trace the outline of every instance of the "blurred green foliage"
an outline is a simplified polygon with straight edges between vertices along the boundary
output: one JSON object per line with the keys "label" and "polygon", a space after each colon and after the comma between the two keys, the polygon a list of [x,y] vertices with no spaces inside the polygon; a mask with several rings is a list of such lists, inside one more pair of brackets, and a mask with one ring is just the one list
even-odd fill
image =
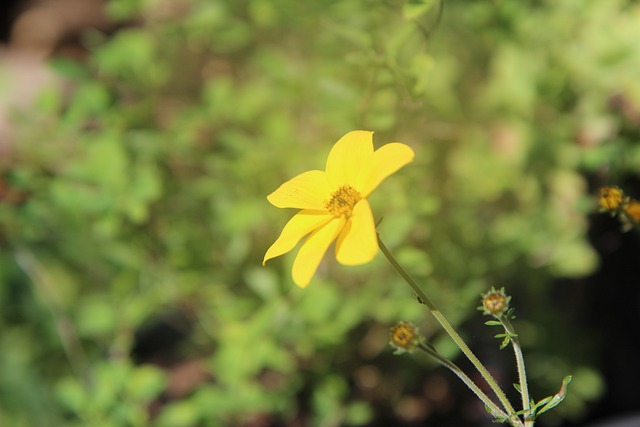
{"label": "blurred green foliage", "polygon": [[[35,109],[16,116],[10,156],[0,161],[2,186],[20,197],[0,200],[0,421],[1,425],[120,426],[240,426],[259,419],[284,423],[299,420],[316,427],[367,424],[381,404],[353,385],[357,367],[384,361],[387,326],[398,320],[414,320],[430,335],[437,329],[381,256],[370,265],[345,269],[328,258],[307,290],[297,289],[290,280],[291,255],[260,266],[263,255],[290,215],[267,204],[265,196],[288,178],[309,169],[321,169],[332,143],[351,129],[375,129],[377,145],[396,139],[415,148],[416,161],[386,182],[371,200],[376,215],[385,217],[379,232],[454,324],[476,317],[477,296],[494,284],[514,292],[531,314],[522,337],[534,382],[547,396],[567,373],[575,376],[562,416],[579,417],[588,401],[601,395],[603,383],[584,354],[573,360],[568,337],[546,337],[562,314],[547,310],[544,298],[553,278],[585,276],[596,268],[597,259],[586,239],[586,214],[593,209],[584,176],[609,168],[620,172],[640,169],[640,150],[624,133],[626,118],[611,100],[640,103],[637,73],[640,63],[640,10],[638,4],[621,0],[517,2],[347,1],[241,0],[111,0],[107,6],[113,18],[128,24],[111,36],[88,32],[84,41],[90,52],[84,64],[58,59],[51,62],[68,85],[42,92]],[[187,320],[171,326],[186,337],[156,359],[135,361],[132,352],[140,331],[168,313],[179,313]],[[422,363],[403,357],[386,366],[375,387],[379,398],[392,408]],[[172,371],[179,362],[198,360],[205,378],[177,396]],[[435,342],[446,356],[456,355],[448,342]]]}

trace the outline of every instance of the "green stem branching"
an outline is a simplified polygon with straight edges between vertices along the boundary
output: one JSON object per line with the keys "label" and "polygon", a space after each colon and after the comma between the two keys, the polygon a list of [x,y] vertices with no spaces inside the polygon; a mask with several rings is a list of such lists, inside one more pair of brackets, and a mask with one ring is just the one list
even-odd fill
{"label": "green stem branching", "polygon": [[419,286],[397,261],[386,246],[378,236],[379,247],[391,264],[413,290],[422,304],[427,306],[431,313],[456,344],[479,372],[495,394],[507,413],[509,422],[514,426],[522,426],[522,422],[518,417],[514,415],[516,412],[506,396],[504,392],[483,364],[479,360],[449,322],[435,305],[420,288]]}

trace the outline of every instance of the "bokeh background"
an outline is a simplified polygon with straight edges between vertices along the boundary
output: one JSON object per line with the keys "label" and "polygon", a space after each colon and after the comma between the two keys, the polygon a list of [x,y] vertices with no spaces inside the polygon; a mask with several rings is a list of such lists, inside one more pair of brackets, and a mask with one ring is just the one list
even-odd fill
{"label": "bokeh background", "polygon": [[333,142],[352,129],[375,130],[375,145],[401,140],[416,151],[416,161],[383,183],[371,199],[381,235],[517,402],[515,365],[509,349],[502,351],[477,307],[480,293],[503,285],[512,296],[534,398],[555,394],[564,375],[574,375],[566,402],[540,418],[538,426],[581,426],[639,412],[640,368],[634,350],[640,324],[640,235],[597,209],[597,188],[617,184],[632,196],[640,197],[640,2],[629,0],[466,1],[398,0],[5,0],[0,9],[0,426],[186,426],[300,427],[365,426],[492,426],[475,397],[449,373],[419,354],[395,356],[387,344],[389,327],[401,319],[415,322],[441,352],[470,368],[381,255],[368,265],[348,268],[327,257],[309,288],[301,291],[290,281],[291,254],[261,266],[262,256],[293,212],[273,208],[264,197],[287,179],[308,169],[321,169]]}

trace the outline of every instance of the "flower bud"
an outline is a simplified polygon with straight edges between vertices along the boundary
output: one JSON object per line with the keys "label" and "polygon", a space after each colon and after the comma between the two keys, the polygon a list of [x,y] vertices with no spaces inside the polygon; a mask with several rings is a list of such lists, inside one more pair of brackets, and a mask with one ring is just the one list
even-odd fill
{"label": "flower bud", "polygon": [[632,200],[625,206],[624,211],[629,218],[635,222],[638,223],[640,222],[640,202],[636,200]]}
{"label": "flower bud", "polygon": [[602,210],[607,211],[616,211],[621,208],[624,202],[625,197],[623,191],[618,187],[613,186],[609,187],[604,187],[600,188],[599,203]]}
{"label": "flower bud", "polygon": [[411,352],[421,343],[423,339],[419,334],[419,330],[412,322],[400,321],[395,326],[390,329],[390,344],[399,352]]}
{"label": "flower bud", "polygon": [[478,308],[484,311],[482,312],[487,315],[492,315],[496,317],[502,316],[509,308],[509,304],[511,297],[506,295],[503,288],[497,290],[492,287],[490,291],[482,295],[482,306]]}

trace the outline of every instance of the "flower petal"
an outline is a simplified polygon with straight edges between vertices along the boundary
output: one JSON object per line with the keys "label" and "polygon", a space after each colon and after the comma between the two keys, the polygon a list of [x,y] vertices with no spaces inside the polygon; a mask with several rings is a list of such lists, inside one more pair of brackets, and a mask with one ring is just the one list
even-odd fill
{"label": "flower petal", "polygon": [[325,172],[317,170],[312,170],[298,175],[290,180],[284,183],[277,189],[267,197],[268,201],[278,208],[289,208],[308,209],[323,210],[325,201],[330,198],[331,192],[326,176]]}
{"label": "flower petal", "polygon": [[414,151],[408,146],[404,144],[395,142],[387,144],[375,151],[365,171],[363,171],[361,193],[363,197],[367,197],[384,179],[412,161],[415,155]]}
{"label": "flower petal", "polygon": [[357,265],[366,263],[372,260],[378,251],[378,245],[375,224],[369,203],[366,199],[363,199],[355,205],[351,219],[343,229],[338,239],[336,246],[336,257],[339,262],[344,265]]}
{"label": "flower petal", "polygon": [[327,179],[332,188],[338,188],[343,185],[348,184],[352,186],[359,191],[360,177],[362,171],[371,160],[373,153],[373,132],[359,130],[349,132],[338,141],[333,147],[327,159],[326,167]]}
{"label": "flower petal", "polygon": [[303,244],[295,259],[292,270],[292,276],[295,283],[299,286],[303,288],[307,286],[317,269],[329,246],[336,238],[343,227],[345,222],[344,218],[335,218],[312,233]]}
{"label": "flower petal", "polygon": [[263,260],[263,267],[268,260],[279,256],[292,250],[303,237],[312,231],[323,226],[333,218],[333,216],[323,211],[306,210],[302,210],[290,219],[285,226],[277,240],[273,243],[266,253]]}

